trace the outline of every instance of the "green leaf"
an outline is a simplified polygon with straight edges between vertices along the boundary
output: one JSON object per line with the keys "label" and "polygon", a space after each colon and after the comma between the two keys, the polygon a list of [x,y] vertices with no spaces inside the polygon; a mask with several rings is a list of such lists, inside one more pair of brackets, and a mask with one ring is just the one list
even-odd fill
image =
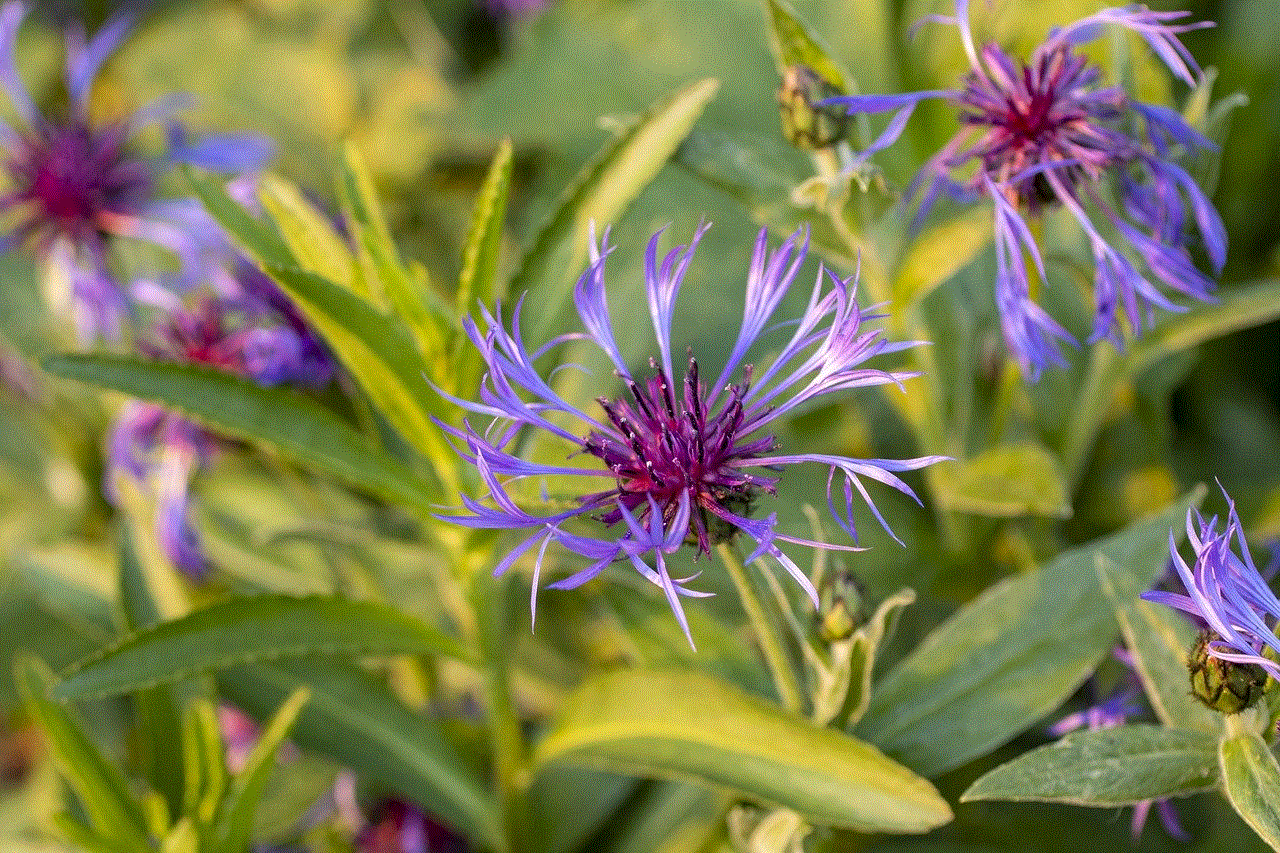
{"label": "green leaf", "polygon": [[770,31],[772,42],[780,73],[791,65],[805,65],[845,94],[850,91],[849,84],[850,76],[833,56],[831,51],[822,41],[798,16],[792,7],[783,0],[767,0],[771,26]]}
{"label": "green leaf", "polygon": [[870,746],[833,729],[821,728],[711,676],[695,671],[619,671],[589,680],[567,700],[557,724],[540,745],[535,759],[539,764],[560,761],[665,777],[694,778],[708,784],[732,787],[767,802],[793,808],[817,824],[869,831],[904,833],[924,832],[951,820],[951,809],[930,784]]}
{"label": "green leaf", "polygon": [[535,238],[508,290],[515,293],[538,290],[538,298],[529,305],[542,311],[530,324],[530,334],[539,340],[558,323],[575,280],[585,264],[590,223],[594,222],[600,230],[617,220],[643,189],[653,180],[690,131],[719,86],[718,80],[704,79],[678,92],[672,97],[653,106],[645,115],[639,118],[582,170]]}
{"label": "green leaf", "polygon": [[1187,620],[1170,608],[1143,601],[1138,596],[1146,590],[1131,573],[1123,571],[1106,560],[1099,560],[1095,567],[1102,591],[1112,606],[1145,693],[1157,717],[1168,727],[1217,733],[1221,730],[1222,716],[1206,707],[1190,692],[1187,657],[1195,632]]}
{"label": "green leaf", "polygon": [[258,804],[263,795],[275,755],[309,698],[307,688],[298,688],[284,702],[261,733],[246,761],[244,768],[235,778],[225,798],[221,801],[213,828],[215,849],[228,853],[236,853],[248,849]]}
{"label": "green leaf", "polygon": [[1204,496],[1202,486],[1157,516],[1136,523],[1115,535],[1066,552],[1045,567],[999,582],[960,610],[931,633],[878,683],[868,712],[856,729],[859,735],[925,776],[935,776],[990,751],[1052,712],[1089,676],[1114,643],[1116,628],[1112,607],[1102,594],[1094,567],[1100,555],[1138,579],[1137,585],[1146,588],[1163,572],[1168,558],[1169,530],[1181,530],[1186,509]]}
{"label": "green leaf", "polygon": [[1254,327],[1280,318],[1280,280],[1269,279],[1259,282],[1228,288],[1219,292],[1215,303],[1198,306],[1184,314],[1178,315],[1161,324],[1135,341],[1125,360],[1126,374],[1135,375],[1162,358],[1240,330]]}
{"label": "green leaf", "polygon": [[989,211],[978,210],[926,229],[917,237],[912,240],[898,267],[892,286],[892,306],[889,312],[895,315],[910,309],[940,285],[947,281],[975,258],[992,239],[993,233]]}
{"label": "green leaf", "polygon": [[247,254],[261,265],[269,265],[282,267],[296,266],[298,262],[283,239],[268,225],[260,221],[247,211],[241,203],[230,196],[222,182],[213,177],[202,177],[192,170],[187,170],[186,177],[197,196],[217,221],[240,245]]}
{"label": "green leaf", "polygon": [[1272,849],[1280,851],[1280,768],[1274,755],[1260,735],[1248,727],[1248,721],[1256,721],[1254,714],[1246,713],[1228,718],[1228,732],[1221,741],[1219,755],[1224,794],[1237,812]]}
{"label": "green leaf", "polygon": [[1214,787],[1217,777],[1217,737],[1209,733],[1167,729],[1149,725],[1132,725],[1068,733],[1053,743],[1034,749],[978,778],[961,797],[961,802],[980,800],[1048,801],[1099,807],[1116,807],[1167,796],[1181,796]]}
{"label": "green leaf", "polygon": [[496,801],[444,735],[439,723],[405,705],[385,686],[355,666],[310,660],[271,665],[259,664],[227,670],[218,676],[219,689],[231,700],[257,716],[265,716],[298,687],[306,686],[312,697],[299,716],[290,737],[301,746],[328,756],[366,777],[382,783],[463,833],[480,847],[505,853],[509,848],[500,828]]}
{"label": "green leaf", "polygon": [[499,251],[514,162],[511,139],[505,138],[500,144],[473,207],[467,239],[462,258],[462,266],[456,298],[456,310],[460,316],[468,316],[477,301],[488,305],[499,295],[497,277]]}
{"label": "green leaf", "polygon": [[1071,516],[1071,505],[1066,484],[1056,458],[1041,445],[1029,443],[999,445],[967,460],[950,463],[939,469],[935,497],[945,509],[990,517],[1009,518],[1029,515],[1065,518]]}
{"label": "green leaf", "polygon": [[279,267],[268,265],[264,269],[297,305],[309,321],[325,339],[335,354],[379,410],[409,442],[430,460],[450,459],[452,454],[431,422],[432,406],[439,407],[440,397],[425,384],[429,369],[415,343],[398,321],[383,314],[367,300],[321,276],[293,267]]}
{"label": "green leaf", "polygon": [[296,261],[295,265],[355,291],[365,298],[372,298],[370,291],[359,289],[360,279],[355,276],[355,259],[344,240],[293,184],[270,174],[260,177],[259,197],[264,208],[276,226]]}
{"label": "green leaf", "polygon": [[86,382],[163,404],[220,432],[273,449],[291,460],[392,501],[426,510],[434,507],[434,492],[418,475],[393,456],[380,449],[338,417],[308,397],[287,389],[262,387],[249,380],[203,366],[155,362],[120,356],[67,354],[46,358],[43,367],[54,375]]}
{"label": "green leaf", "polygon": [[181,742],[185,782],[182,814],[199,819],[202,825],[212,821],[227,785],[226,748],[216,710],[212,702],[202,697],[190,701],[184,710]]}
{"label": "green leaf", "polygon": [[338,190],[349,218],[353,237],[360,250],[360,260],[365,276],[370,280],[366,290],[371,296],[385,295],[425,356],[441,352],[445,334],[455,325],[451,313],[441,319],[444,306],[429,299],[432,294],[425,270],[419,266],[411,270],[403,261],[385,220],[368,168],[354,145],[349,143],[344,147],[340,165]]}
{"label": "green leaf", "polygon": [[54,680],[42,661],[22,654],[14,662],[14,676],[31,715],[41,728],[58,771],[75,794],[97,834],[136,850],[151,849],[146,820],[119,769],[105,759],[66,709],[45,698]]}
{"label": "green leaf", "polygon": [[342,655],[438,654],[466,661],[469,652],[456,640],[394,608],[378,603],[316,596],[302,597],[266,595],[222,601],[182,618],[133,634],[117,645],[73,666],[53,692],[56,699],[78,699],[114,695],[182,678],[199,672],[263,660],[319,654]]}
{"label": "green leaf", "polygon": [[637,782],[632,778],[563,765],[553,765],[542,768],[535,777],[529,791],[533,835],[528,847],[543,853],[566,853],[581,849],[584,843],[608,821],[635,789]]}

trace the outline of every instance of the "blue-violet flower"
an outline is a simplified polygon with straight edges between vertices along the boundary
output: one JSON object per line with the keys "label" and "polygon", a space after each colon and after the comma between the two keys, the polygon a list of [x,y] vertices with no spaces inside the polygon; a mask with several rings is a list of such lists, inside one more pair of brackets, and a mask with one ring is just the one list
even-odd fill
{"label": "blue-violet flower", "polygon": [[117,13],[88,41],[82,31],[70,30],[66,37],[66,86],[69,103],[64,115],[41,114],[17,72],[15,53],[18,31],[27,11],[24,3],[9,2],[0,7],[0,84],[7,94],[21,126],[0,125],[5,152],[0,158],[0,173],[6,186],[0,197],[0,211],[5,215],[7,231],[0,240],[0,249],[30,244],[49,265],[50,299],[71,309],[81,340],[118,339],[131,307],[122,287],[108,267],[110,241],[119,237],[146,240],[181,253],[186,238],[182,229],[164,219],[164,203],[155,197],[160,176],[178,164],[191,164],[223,173],[259,169],[274,149],[267,139],[250,135],[220,135],[189,142],[181,127],[169,122],[166,149],[157,156],[145,156],[132,150],[132,137],[148,125],[167,120],[185,101],[178,97],[162,99],[124,117],[103,122],[90,119],[90,88],[104,60],[126,37],[133,19],[129,13]]}
{"label": "blue-violet flower", "polygon": [[1178,35],[1211,23],[1177,23],[1188,13],[1152,11],[1139,5],[1105,9],[1051,33],[1026,62],[1020,62],[992,43],[976,48],[968,19],[968,0],[955,0],[956,16],[931,16],[925,20],[955,25],[971,67],[957,88],[892,95],[841,96],[825,102],[844,105],[851,114],[895,113],[884,132],[859,156],[861,160],[891,145],[900,135],[918,102],[939,98],[955,106],[962,129],[919,170],[905,196],[918,202],[917,225],[943,194],[965,204],[985,196],[993,201],[997,268],[996,301],[1007,346],[1026,374],[1037,379],[1046,365],[1066,365],[1059,342],[1077,345],[1073,336],[1032,298],[1027,257],[1046,281],[1041,251],[1028,221],[1048,207],[1061,206],[1077,221],[1087,239],[1094,264],[1094,319],[1090,342],[1106,339],[1119,346],[1123,337],[1116,318],[1123,315],[1132,335],[1154,322],[1154,309],[1181,310],[1152,280],[1176,293],[1200,300],[1209,298],[1214,283],[1194,265],[1189,252],[1192,220],[1215,272],[1222,271],[1227,241],[1221,219],[1202,189],[1176,159],[1178,153],[1210,149],[1215,146],[1171,109],[1138,101],[1117,86],[1103,84],[1102,70],[1077,50],[1113,24],[1138,34],[1176,77],[1195,87],[1201,72]]}
{"label": "blue-violet flower", "polygon": [[[521,323],[523,298],[516,304],[508,327],[500,313],[482,309],[481,323],[465,320],[465,330],[488,366],[478,402],[450,398],[466,411],[493,418],[484,431],[446,426],[462,456],[476,468],[488,492],[488,502],[462,497],[466,512],[445,517],[468,527],[521,530],[527,535],[495,567],[495,576],[503,573],[522,555],[537,548],[530,608],[534,609],[543,557],[552,541],[589,561],[588,567],[550,585],[554,588],[578,587],[617,561],[628,561],[643,577],[662,589],[684,632],[690,634],[679,596],[705,596],[668,572],[667,556],[688,543],[701,555],[740,532],[755,545],[748,562],[768,553],[778,560],[817,604],[818,596],[807,576],[778,545],[784,543],[853,550],[853,546],[833,546],[780,533],[775,513],[761,519],[750,516],[760,494],[774,494],[780,470],[809,462],[826,467],[828,503],[839,524],[854,537],[853,492],[867,502],[878,521],[889,529],[866,490],[863,478],[878,481],[916,498],[895,472],[917,469],[943,458],[932,456],[904,460],[862,459],[819,453],[779,453],[769,426],[802,405],[841,390],[900,382],[916,374],[863,367],[868,358],[913,347],[917,342],[891,343],[862,323],[877,317],[865,314],[856,301],[856,276],[845,280],[822,268],[799,320],[772,321],[808,253],[808,238],[799,231],[770,253],[765,230],[760,231],[747,280],[743,320],[726,364],[712,382],[705,381],[700,363],[690,354],[681,377],[674,370],[671,328],[675,302],[705,224],[689,242],[658,258],[659,232],[648,243],[645,267],[648,306],[659,354],[646,375],[629,369],[617,345],[604,282],[609,233],[591,247],[591,264],[575,285],[575,303],[586,333],[564,334],[533,350],[525,343]],[[619,398],[597,397],[601,414],[590,414],[558,394],[534,363],[562,342],[576,339],[591,340],[611,363],[626,393]],[[584,485],[568,509],[542,514],[523,509],[509,489],[515,480],[564,476]],[[573,454],[595,458],[584,465],[548,464],[519,457],[513,449],[526,429],[562,438]],[[766,368],[761,371],[745,360],[751,347],[781,327],[792,330]],[[569,522],[591,518],[603,524],[605,532],[570,532]]]}
{"label": "blue-violet flower", "polygon": [[[1225,526],[1219,532],[1217,516],[1206,520],[1194,509],[1188,511],[1186,526],[1187,536],[1195,555],[1194,565],[1189,565],[1178,552],[1171,532],[1170,544],[1173,566],[1185,589],[1185,594],[1156,590],[1143,593],[1142,598],[1183,611],[1202,623],[1209,630],[1204,650],[1209,657],[1232,663],[1256,666],[1280,680],[1280,664],[1262,653],[1267,649],[1280,656],[1280,639],[1275,632],[1276,621],[1280,619],[1280,601],[1254,564],[1233,502],[1223,489],[1229,507]],[[1233,551],[1233,541],[1239,552]]]}

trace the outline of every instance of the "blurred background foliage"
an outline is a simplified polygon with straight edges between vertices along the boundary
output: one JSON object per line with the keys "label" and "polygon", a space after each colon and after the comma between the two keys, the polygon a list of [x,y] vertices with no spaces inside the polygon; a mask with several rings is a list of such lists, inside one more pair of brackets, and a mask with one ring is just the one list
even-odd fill
{"label": "blurred background foliage", "polygon": [[[665,224],[682,240],[703,218],[714,222],[692,266],[674,337],[714,364],[731,342],[755,230],[813,168],[779,136],[775,69],[761,3],[752,0],[556,0],[529,17],[496,16],[471,0],[168,0],[142,6],[140,25],[99,78],[96,103],[135,106],[167,92],[188,91],[197,99],[187,115],[194,131],[261,131],[280,145],[272,170],[304,187],[323,209],[336,210],[332,175],[341,145],[350,141],[368,163],[404,254],[423,263],[442,294],[456,282],[470,208],[500,138],[514,140],[516,175],[501,259],[509,274],[565,187],[618,126],[663,96],[695,80],[714,76],[721,86],[684,148],[615,226],[610,286],[617,305],[640,305],[644,240]],[[856,568],[874,600],[908,584],[922,594],[903,620],[889,656],[902,653],[952,609],[995,579],[1044,557],[1045,543],[1077,542],[1108,532],[1215,477],[1234,495],[1255,543],[1280,537],[1280,326],[1271,323],[1164,361],[1136,381],[1109,416],[1068,521],[1037,517],[981,524],[992,558],[986,573],[975,573],[937,542],[930,513],[886,497],[880,503],[907,547],[901,549],[869,525]],[[116,524],[101,496],[101,436],[109,414],[95,392],[36,375],[35,358],[70,346],[66,331],[46,314],[31,262],[12,252],[0,259],[0,621],[3,652],[36,651],[57,669],[99,647],[113,635]],[[411,613],[436,613],[430,550],[393,535],[346,542],[361,526],[398,534],[404,519],[281,465],[241,453],[198,478],[198,522],[219,571],[208,599],[225,590],[331,591],[366,579]],[[1223,287],[1280,274],[1280,12],[1268,3],[1192,2],[1193,18],[1218,22],[1185,38],[1201,65],[1217,68],[1216,96],[1242,91],[1249,102],[1231,113],[1214,197],[1231,239]],[[963,59],[950,30],[907,35],[909,23],[938,8],[925,0],[795,0],[795,9],[840,57],[860,92],[904,91],[952,82]],[[895,849],[930,851],[1127,849],[1128,821],[1113,811],[978,802],[959,807],[957,822],[929,841],[895,842]],[[53,850],[32,831],[53,807],[57,785],[8,678],[0,679],[0,787],[0,840],[10,850]],[[573,593],[544,595],[537,639],[522,640],[527,669],[520,696],[530,709],[546,709],[582,674],[564,662],[604,663],[629,654],[578,630],[601,618]],[[903,445],[897,415],[884,401],[865,394],[856,401],[806,412],[782,440],[864,457],[935,452]],[[603,591],[610,617],[628,626],[650,661],[689,659],[690,651],[652,590],[617,582]],[[975,30],[1026,50],[1054,23],[1074,20],[1101,5],[1083,0],[1017,5],[975,3]],[[1178,801],[1197,843],[1190,849],[1148,828],[1140,849],[1249,850],[1259,843],[1216,796]],[[719,620],[737,620],[731,594],[689,611],[704,665],[747,685],[763,676],[738,636],[718,634]],[[899,186],[947,129],[944,116],[923,110],[900,146],[879,160],[889,186]],[[18,63],[39,101],[55,92],[59,51],[53,27],[26,27]],[[681,815],[712,814],[706,795],[678,797],[648,782],[626,800],[634,812],[646,798],[671,797],[670,822],[649,836],[682,851]],[[951,802],[980,773],[1043,739],[1033,731],[995,754],[944,776],[938,784]],[[137,745],[120,739],[122,706],[104,701],[84,715],[110,753],[136,755]],[[57,2],[37,6],[45,21],[85,20],[92,30],[116,4]],[[822,502],[821,483],[795,483],[778,511],[806,530],[801,504]],[[582,849],[636,850],[624,813]],[[989,293],[958,291],[958,302],[990,321]],[[634,361],[650,356],[646,334],[620,344]],[[977,352],[999,345],[989,321]],[[748,175],[755,197],[746,199],[734,175]],[[1037,841],[1024,827],[1054,827]],[[710,157],[723,178],[707,181]],[[1052,376],[1035,394],[1053,396]],[[332,767],[307,770],[328,779]]]}

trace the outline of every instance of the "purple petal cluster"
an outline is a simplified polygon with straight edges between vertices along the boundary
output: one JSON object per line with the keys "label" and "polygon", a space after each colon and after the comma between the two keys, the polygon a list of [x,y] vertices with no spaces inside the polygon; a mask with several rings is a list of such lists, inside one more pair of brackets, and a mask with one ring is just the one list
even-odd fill
{"label": "purple petal cluster", "polygon": [[[283,297],[268,280],[248,276],[234,297],[202,292],[185,303],[166,291],[156,290],[149,295],[163,301],[168,315],[138,347],[152,358],[205,365],[250,378],[262,385],[288,384],[320,388],[331,380],[335,366],[327,352],[292,309],[278,306]],[[189,521],[189,484],[194,473],[211,458],[221,442],[192,421],[155,404],[131,401],[121,409],[109,438],[106,492],[110,499],[119,497],[113,478],[124,474],[145,485],[155,500],[156,536],[175,566],[192,578],[202,579],[207,568],[197,533]]]}
{"label": "purple petal cluster", "polygon": [[[1125,683],[1090,707],[1065,716],[1049,728],[1049,732],[1058,737],[1079,729],[1098,730],[1122,725],[1145,712],[1132,658],[1128,650],[1121,646],[1113,649],[1113,656],[1128,670]],[[1134,840],[1138,839],[1153,806],[1163,827],[1170,837],[1187,843],[1192,839],[1182,825],[1170,800],[1163,798],[1135,803],[1131,823],[1131,833]]]}
{"label": "purple petal cluster", "polygon": [[1140,5],[1106,9],[1051,33],[1026,61],[1018,61],[993,43],[977,48],[969,25],[967,0],[955,0],[956,16],[932,16],[926,20],[956,26],[971,67],[956,89],[833,98],[828,103],[844,105],[851,114],[894,113],[885,131],[859,156],[862,160],[898,140],[917,103],[938,98],[954,106],[962,129],[920,169],[906,196],[918,201],[917,224],[943,195],[964,203],[987,197],[993,201],[997,263],[996,300],[1007,345],[1026,373],[1036,379],[1047,365],[1066,365],[1060,343],[1077,344],[1073,336],[1033,301],[1027,258],[1044,281],[1044,264],[1029,222],[1048,207],[1063,207],[1082,228],[1094,262],[1094,323],[1089,340],[1122,343],[1121,316],[1134,335],[1154,321],[1154,309],[1181,310],[1165,291],[1200,300],[1209,298],[1214,283],[1194,265],[1190,252],[1195,236],[1217,273],[1225,262],[1226,240],[1223,222],[1201,188],[1175,159],[1181,154],[1215,147],[1168,108],[1139,102],[1117,86],[1104,85],[1102,70],[1078,50],[1114,25],[1138,34],[1176,77],[1195,87],[1201,72],[1178,36],[1209,23],[1180,23],[1187,13],[1152,11]]}
{"label": "purple petal cluster", "polygon": [[[687,636],[688,628],[679,598],[707,595],[687,585],[694,577],[672,577],[667,558],[686,544],[705,556],[714,545],[741,534],[752,546],[748,562],[768,553],[779,561],[817,604],[817,594],[807,576],[780,547],[780,543],[833,547],[779,532],[776,514],[752,517],[760,497],[775,493],[782,469],[807,462],[827,469],[828,505],[839,523],[852,537],[855,492],[887,529],[863,482],[871,479],[916,497],[895,473],[920,468],[942,458],[934,456],[903,460],[858,459],[822,453],[781,453],[770,427],[798,407],[843,390],[900,382],[915,374],[865,367],[867,359],[916,345],[887,342],[856,302],[856,278],[843,279],[821,268],[801,317],[782,321],[775,316],[807,256],[808,236],[798,231],[772,252],[762,229],[747,278],[743,319],[727,362],[711,382],[691,352],[676,373],[671,332],[676,299],[706,225],[688,243],[659,256],[660,231],[648,243],[645,266],[648,308],[658,351],[644,372],[629,368],[618,347],[605,286],[606,260],[612,249],[606,232],[575,289],[575,301],[585,332],[561,336],[532,350],[523,338],[521,299],[508,321],[482,307],[480,322],[465,321],[465,330],[488,366],[478,402],[454,399],[464,410],[491,419],[484,429],[448,427],[459,453],[477,469],[488,499],[462,498],[465,511],[445,518],[468,527],[517,530],[525,537],[495,567],[499,576],[525,553],[535,552],[531,610],[535,604],[543,558],[552,542],[589,561],[586,567],[550,585],[556,589],[580,586],[614,563],[626,563],[662,590]],[[620,395],[597,397],[599,412],[587,412],[559,394],[536,363],[558,345],[574,338],[592,342],[613,366]],[[578,483],[566,508],[527,510],[511,486],[528,479]],[[552,464],[523,458],[518,451],[529,432],[558,437],[580,463]],[[747,355],[765,338],[777,353],[763,370],[752,364]]]}
{"label": "purple petal cluster", "polygon": [[[179,224],[165,221],[165,205],[156,196],[157,183],[164,173],[180,163],[231,173],[259,169],[274,150],[264,137],[226,134],[189,142],[180,126],[168,120],[184,99],[170,98],[143,107],[133,114],[99,123],[90,118],[90,90],[102,64],[128,34],[133,20],[128,12],[116,14],[90,40],[78,29],[67,32],[65,77],[68,102],[66,110],[51,114],[40,113],[20,77],[15,62],[16,39],[27,10],[24,3],[9,2],[0,7],[0,80],[19,122],[14,127],[0,122],[4,148],[0,168],[7,185],[0,197],[0,210],[13,225],[0,244],[7,247],[32,246],[50,266],[49,280],[64,292],[51,294],[71,307],[80,338],[86,342],[98,339],[118,340],[131,308],[123,286],[110,269],[108,253],[111,242],[118,238],[141,239],[180,251],[187,238]],[[141,129],[160,120],[169,124],[168,147],[157,155],[145,156],[133,148],[133,138]]]}
{"label": "purple petal cluster", "polygon": [[1196,510],[1189,510],[1186,522],[1187,536],[1196,557],[1190,566],[1178,552],[1171,532],[1170,543],[1173,566],[1185,590],[1185,594],[1156,590],[1143,593],[1142,598],[1183,611],[1204,624],[1211,633],[1206,649],[1210,656],[1230,663],[1258,665],[1274,678],[1280,679],[1280,664],[1262,654],[1267,649],[1280,656],[1280,639],[1274,631],[1280,616],[1280,602],[1253,562],[1233,501],[1223,490],[1228,506],[1228,516],[1221,531],[1216,515],[1206,521]]}

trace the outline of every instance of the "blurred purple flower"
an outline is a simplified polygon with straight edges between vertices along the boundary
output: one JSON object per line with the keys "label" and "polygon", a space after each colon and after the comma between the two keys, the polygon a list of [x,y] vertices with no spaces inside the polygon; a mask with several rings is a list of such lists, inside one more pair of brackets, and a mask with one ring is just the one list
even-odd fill
{"label": "blurred purple flower", "polygon": [[481,0],[492,16],[530,17],[540,12],[549,5],[550,0]]}
{"label": "blurred purple flower", "polygon": [[[201,364],[246,377],[266,386],[281,384],[321,387],[332,377],[333,364],[325,350],[317,354],[272,301],[284,296],[261,290],[261,283],[250,283],[240,296],[227,297],[201,292],[186,304],[164,290],[150,293],[153,298],[169,300],[167,318],[155,328],[149,338],[139,342],[139,350],[155,359]],[[113,477],[125,474],[147,486],[155,498],[157,539],[176,567],[194,579],[202,579],[207,568],[197,535],[189,520],[189,482],[196,471],[208,461],[221,442],[194,422],[154,404],[131,401],[121,410],[109,439],[106,494],[114,501],[118,496]]]}
{"label": "blurred purple flower", "polygon": [[355,846],[358,853],[465,853],[466,847],[462,840],[411,803],[397,799],[383,800],[374,807],[368,820],[356,835]]}
{"label": "blurred purple flower", "polygon": [[66,292],[50,295],[70,305],[81,340],[118,339],[130,304],[108,264],[109,243],[118,236],[145,240],[179,250],[186,237],[181,228],[163,219],[163,204],[154,197],[159,177],[176,165],[187,164],[229,173],[257,169],[270,157],[274,146],[262,136],[218,135],[191,142],[179,126],[170,122],[168,147],[158,156],[147,157],[130,150],[133,135],[151,123],[166,121],[185,101],[175,96],[147,105],[128,116],[100,124],[90,120],[89,98],[92,83],[105,59],[125,38],[133,21],[130,12],[116,13],[90,41],[81,30],[70,30],[66,37],[66,86],[69,104],[65,114],[52,116],[39,112],[18,73],[15,60],[17,34],[28,8],[21,2],[9,2],[0,7],[0,81],[22,126],[0,125],[5,151],[0,163],[8,188],[0,196],[0,209],[16,224],[0,241],[0,247],[32,246],[50,265],[49,281]]}
{"label": "blurred purple flower", "polygon": [[1186,12],[1156,12],[1139,5],[1105,9],[1049,34],[1027,62],[1019,62],[992,43],[976,49],[968,18],[968,0],[955,0],[956,16],[929,16],[926,20],[956,26],[971,67],[958,88],[892,95],[841,96],[825,102],[844,105],[851,114],[895,113],[884,132],[859,156],[862,160],[897,141],[918,102],[941,98],[956,107],[962,129],[922,167],[907,191],[907,199],[918,199],[917,225],[943,194],[966,204],[984,196],[993,199],[997,268],[996,301],[1007,346],[1027,374],[1036,379],[1047,365],[1066,365],[1058,342],[1077,345],[1073,336],[1032,299],[1027,256],[1045,280],[1044,262],[1028,221],[1052,205],[1065,207],[1086,234],[1094,263],[1094,320],[1090,343],[1106,338],[1120,347],[1123,337],[1116,318],[1122,315],[1134,335],[1154,321],[1154,309],[1181,310],[1152,280],[1181,295],[1208,300],[1214,283],[1194,266],[1189,253],[1192,220],[1216,273],[1226,260],[1226,233],[1217,211],[1191,176],[1175,160],[1178,153],[1215,148],[1171,109],[1137,101],[1118,87],[1103,85],[1101,69],[1076,50],[1114,25],[1139,34],[1176,77],[1196,87],[1201,72],[1178,36],[1211,23],[1177,23]]}
{"label": "blurred purple flower", "polygon": [[[1216,515],[1207,521],[1194,509],[1187,511],[1186,531],[1195,555],[1194,566],[1189,566],[1178,552],[1171,532],[1170,545],[1173,564],[1187,594],[1155,590],[1142,593],[1143,598],[1185,612],[1204,624],[1210,633],[1206,648],[1209,657],[1233,663],[1259,666],[1274,678],[1280,679],[1280,664],[1262,654],[1267,648],[1280,655],[1280,639],[1273,628],[1280,617],[1280,602],[1254,564],[1233,502],[1223,489],[1228,506],[1226,525],[1219,531]],[[1232,550],[1233,539],[1240,553]]]}
{"label": "blurred purple flower", "polygon": [[[895,472],[917,469],[942,459],[936,456],[904,460],[858,459],[819,453],[780,454],[767,427],[804,404],[842,390],[900,382],[916,374],[863,367],[868,358],[907,349],[918,342],[890,343],[862,323],[878,316],[864,314],[855,298],[856,278],[842,279],[821,268],[804,312],[798,320],[772,321],[808,252],[807,235],[796,233],[770,253],[765,230],[760,231],[747,281],[744,317],[727,363],[713,382],[705,383],[698,361],[690,355],[682,378],[674,372],[671,326],[675,302],[704,225],[687,247],[680,246],[658,259],[659,232],[649,241],[645,262],[648,303],[660,359],[650,359],[648,377],[629,370],[616,343],[604,282],[609,233],[591,251],[591,264],[576,284],[575,303],[586,332],[565,334],[531,351],[523,340],[521,298],[507,327],[498,312],[482,309],[482,327],[468,318],[463,326],[489,368],[477,402],[449,398],[467,411],[493,419],[483,432],[446,426],[462,456],[476,467],[488,493],[489,502],[462,497],[466,512],[442,517],[468,527],[521,530],[528,534],[496,565],[495,576],[506,572],[520,556],[537,547],[530,610],[534,610],[543,556],[552,541],[590,561],[589,566],[550,586],[563,589],[582,585],[614,562],[625,561],[662,590],[687,637],[690,632],[678,597],[708,595],[685,586],[693,577],[672,578],[665,558],[687,543],[701,555],[740,532],[755,544],[747,562],[767,553],[778,560],[817,604],[817,594],[808,578],[778,543],[855,550],[786,535],[776,530],[776,513],[759,520],[750,517],[760,494],[774,494],[780,470],[792,464],[811,463],[827,468],[828,503],[839,524],[857,541],[852,516],[855,490],[888,531],[861,478],[878,481],[916,498]],[[565,340],[591,340],[610,361],[627,394],[621,398],[598,397],[602,415],[592,415],[560,396],[534,363]],[[508,487],[517,480],[548,477],[581,483],[569,509],[542,515],[522,509]],[[562,438],[575,454],[596,458],[589,466],[546,464],[519,457],[514,449],[526,428]],[[760,371],[745,360],[753,344],[781,328],[790,328],[790,338],[770,345],[778,354]],[[594,518],[609,530],[603,533],[570,533],[569,523]],[[832,494],[839,476],[842,498]]]}
{"label": "blurred purple flower", "polygon": [[[1078,729],[1098,730],[1122,725],[1132,718],[1146,712],[1141,700],[1142,695],[1128,650],[1117,646],[1112,655],[1126,667],[1126,681],[1112,693],[1086,709],[1066,716],[1049,728],[1050,733],[1058,737]],[[1167,798],[1135,802],[1131,825],[1132,838],[1137,841],[1153,806],[1164,829],[1172,838],[1187,843],[1192,839],[1182,825],[1172,804]]]}

